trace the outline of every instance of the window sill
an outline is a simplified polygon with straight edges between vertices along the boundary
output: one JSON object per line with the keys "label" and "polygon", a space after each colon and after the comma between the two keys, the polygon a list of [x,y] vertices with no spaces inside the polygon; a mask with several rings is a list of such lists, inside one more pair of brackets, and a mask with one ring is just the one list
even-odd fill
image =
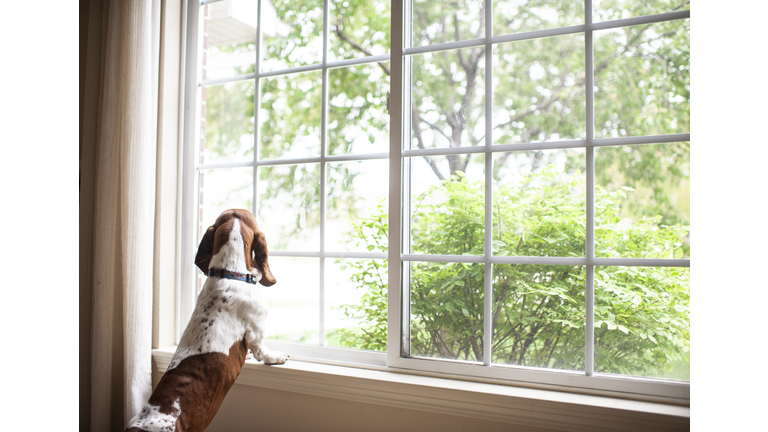
{"label": "window sill", "polygon": [[[278,366],[268,366],[253,360],[247,360],[236,383],[244,385],[387,406],[567,431],[579,431],[690,430],[690,407],[578,394],[451,379],[312,362],[308,359],[292,358],[287,364]],[[165,373],[175,350],[175,346],[152,350],[159,373]]]}

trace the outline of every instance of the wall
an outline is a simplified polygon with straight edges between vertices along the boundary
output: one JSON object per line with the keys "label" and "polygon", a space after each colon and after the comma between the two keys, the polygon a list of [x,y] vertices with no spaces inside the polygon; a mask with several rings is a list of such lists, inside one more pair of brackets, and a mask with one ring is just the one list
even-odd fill
{"label": "wall", "polygon": [[[303,431],[322,432],[326,431],[341,432],[372,432],[396,430],[400,432],[414,431],[423,432],[473,431],[494,432],[498,431],[513,432],[550,432],[554,430],[498,422],[369,404],[261,388],[237,384],[232,387],[218,413],[207,430],[209,432],[265,431],[276,432],[284,431],[299,432]],[[153,378],[156,385],[162,375],[154,368]]]}

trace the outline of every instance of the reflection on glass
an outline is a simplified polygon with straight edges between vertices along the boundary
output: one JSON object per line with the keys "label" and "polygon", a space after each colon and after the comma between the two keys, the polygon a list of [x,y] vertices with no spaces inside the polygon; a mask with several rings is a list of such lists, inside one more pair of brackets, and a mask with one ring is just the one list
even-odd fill
{"label": "reflection on glass", "polygon": [[200,219],[200,227],[204,230],[211,226],[222,212],[229,209],[245,209],[252,211],[253,194],[252,190],[253,178],[253,168],[248,167],[244,168],[230,168],[224,169],[202,170],[199,176],[199,183],[200,193],[199,197]]}
{"label": "reflection on glass", "polygon": [[210,86],[202,88],[202,102],[205,108],[201,115],[201,134],[204,138],[204,148],[200,155],[200,163],[209,163],[243,161],[252,160],[254,143],[253,129],[254,119],[254,81],[250,80],[241,82]]}
{"label": "reflection on glass", "polygon": [[493,144],[509,144],[586,138],[585,123],[584,34],[576,34],[520,41],[495,45],[493,51],[494,61]]}
{"label": "reflection on glass", "polygon": [[462,40],[468,40],[480,38],[485,36],[484,4],[483,0],[469,0],[460,2],[441,0],[413,0],[412,11],[412,46],[422,46]]}
{"label": "reflection on glass", "polygon": [[431,157],[415,157],[408,160],[411,165],[410,198],[411,253],[418,254],[459,255],[465,254],[480,255],[484,254],[484,155],[454,155]]}
{"label": "reflection on glass", "polygon": [[389,147],[388,130],[389,115],[386,108],[389,85],[389,62],[384,62],[329,70],[328,145],[328,154],[337,155],[359,153],[370,153],[387,152]]}
{"label": "reflection on glass", "polygon": [[386,352],[387,336],[387,260],[338,259],[333,261],[326,259],[325,286],[325,323],[326,345],[348,348]]}
{"label": "reflection on glass", "polygon": [[533,265],[519,265],[493,264],[493,320],[492,361],[496,363],[545,368],[573,370],[584,370],[585,340],[585,267]]}
{"label": "reflection on glass", "polygon": [[300,164],[263,167],[258,168],[258,218],[261,229],[270,241],[270,249],[280,250],[319,251],[320,235],[319,225],[320,215],[320,168],[319,164]]}
{"label": "reflection on glass", "polygon": [[645,258],[690,258],[690,142],[631,146],[597,147],[595,160],[596,184],[595,188],[596,206],[595,229],[596,255],[602,257]]}
{"label": "reflection on glass", "polygon": [[386,252],[388,241],[387,233],[388,219],[388,210],[387,206],[389,165],[388,160],[369,160],[327,164],[326,232],[326,250],[339,251]]}
{"label": "reflection on glass", "polygon": [[686,19],[595,32],[594,50],[595,68],[595,138],[604,138],[661,134],[686,133],[690,132],[690,20]]}
{"label": "reflection on glass", "polygon": [[339,0],[331,0],[329,4],[330,8],[329,25],[330,25],[329,38],[330,47],[329,52],[330,61],[388,54],[389,50],[390,21],[391,17],[390,2],[386,0],[371,0],[363,2],[351,2]]}
{"label": "reflection on glass", "polygon": [[320,70],[306,73],[274,77],[261,80],[262,86],[260,118],[260,133],[259,160],[320,156],[322,74]]}
{"label": "reflection on glass", "polygon": [[466,49],[436,52],[412,56],[412,76],[411,83],[412,99],[411,122],[411,148],[422,148],[471,146],[482,145],[485,132],[484,117],[484,47]]}
{"label": "reflection on glass", "polygon": [[681,380],[690,380],[690,272],[688,268],[664,267],[595,267],[595,372]]}
{"label": "reflection on glass", "polygon": [[[277,257],[273,256],[269,258],[270,269],[278,282],[270,288],[259,285],[253,288],[269,303],[270,309],[266,324],[266,338],[275,340],[318,345],[319,339],[319,258]],[[267,233],[267,240],[270,247],[273,241]]]}
{"label": "reflection on glass", "polygon": [[690,10],[690,0],[655,0],[651,1],[645,0],[593,0],[593,22],[607,21],[673,12],[684,10]]}
{"label": "reflection on glass", "polygon": [[210,80],[224,78],[255,72],[257,29],[257,16],[258,0],[226,0],[202,7],[203,23],[202,54],[202,80]]}
{"label": "reflection on glass", "polygon": [[298,3],[287,0],[274,0],[265,2],[262,21],[264,25],[264,37],[266,45],[260,66],[263,71],[268,71],[321,63],[323,53],[323,0],[309,0]]}
{"label": "reflection on glass", "polygon": [[484,264],[419,262],[410,264],[410,351],[413,356],[463,360],[473,362],[483,362]]}
{"label": "reflection on glass", "polygon": [[494,36],[560,27],[584,24],[584,0],[493,0],[494,21],[493,26]]}
{"label": "reflection on glass", "polygon": [[585,256],[586,218],[586,205],[584,163],[584,149],[568,149],[494,153],[493,223],[493,254],[504,256]]}

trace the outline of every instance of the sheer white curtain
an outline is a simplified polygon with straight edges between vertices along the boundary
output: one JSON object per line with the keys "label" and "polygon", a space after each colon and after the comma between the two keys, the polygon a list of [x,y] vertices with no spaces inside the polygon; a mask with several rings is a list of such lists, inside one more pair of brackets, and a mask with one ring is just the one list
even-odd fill
{"label": "sheer white curtain", "polygon": [[157,84],[159,49],[160,0],[112,1],[89,0],[88,31],[85,86],[81,122],[80,269],[80,429],[96,431],[123,430],[128,420],[139,411],[151,392],[152,287],[154,211],[157,129]]}

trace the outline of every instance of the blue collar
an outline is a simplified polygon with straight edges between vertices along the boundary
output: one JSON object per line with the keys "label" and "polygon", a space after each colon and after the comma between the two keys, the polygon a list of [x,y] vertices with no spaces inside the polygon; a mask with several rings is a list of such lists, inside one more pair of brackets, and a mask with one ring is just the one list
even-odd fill
{"label": "blue collar", "polygon": [[211,268],[208,274],[209,277],[218,277],[230,279],[237,280],[253,284],[257,284],[258,280],[256,279],[256,275],[250,274],[246,274],[219,269],[215,269]]}

